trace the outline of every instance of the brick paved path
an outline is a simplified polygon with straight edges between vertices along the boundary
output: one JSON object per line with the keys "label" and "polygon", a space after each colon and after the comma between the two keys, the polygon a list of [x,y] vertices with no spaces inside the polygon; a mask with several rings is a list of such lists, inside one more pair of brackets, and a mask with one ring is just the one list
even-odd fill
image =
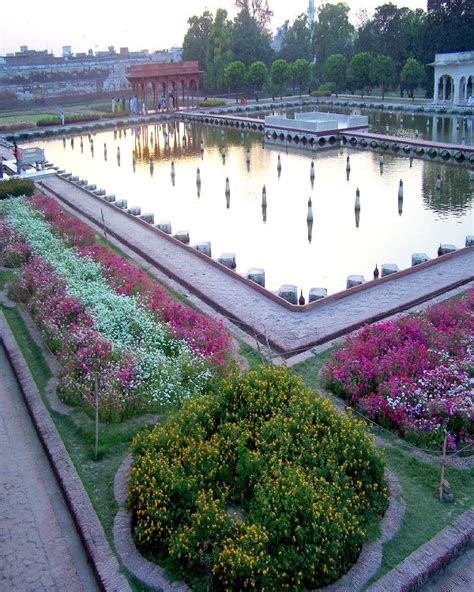
{"label": "brick paved path", "polygon": [[73,523],[41,445],[32,424],[2,347],[0,347],[0,591],[44,592],[59,592],[94,591],[98,589]]}
{"label": "brick paved path", "polygon": [[192,250],[175,245],[150,227],[64,180],[58,177],[42,181],[41,185],[59,195],[64,202],[76,208],[86,216],[94,219],[101,226],[101,207],[104,213],[107,228],[132,248],[146,255],[153,263],[192,290],[208,303],[214,303],[218,309],[231,319],[238,320],[260,334],[266,336],[272,345],[285,352],[302,349],[335,336],[339,332],[363,323],[372,321],[375,316],[393,313],[418,299],[474,277],[474,248],[432,266],[387,282],[381,281],[372,287],[336,300],[329,298],[313,309],[305,312],[293,312],[244,283],[234,274],[229,274],[194,254]]}

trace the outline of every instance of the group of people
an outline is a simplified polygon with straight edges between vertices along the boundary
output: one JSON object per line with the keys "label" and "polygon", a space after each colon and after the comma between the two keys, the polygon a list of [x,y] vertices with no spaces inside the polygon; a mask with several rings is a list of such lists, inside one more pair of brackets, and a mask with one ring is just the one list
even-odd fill
{"label": "group of people", "polygon": [[116,98],[112,98],[112,111],[113,113],[123,111],[125,112],[126,108],[126,100],[125,96],[120,97]]}
{"label": "group of people", "polygon": [[[146,115],[148,111],[147,112],[147,107],[145,102],[143,101],[140,108],[137,95],[135,95],[130,98],[129,103],[129,110],[131,114],[139,114]],[[170,93],[168,100],[168,105],[165,95],[163,95],[159,104],[158,109],[163,112],[167,110],[173,111],[175,107],[175,101],[174,97]],[[118,100],[112,99],[112,110],[114,113],[117,109],[117,102]],[[125,99],[123,96],[122,101],[123,106]]]}

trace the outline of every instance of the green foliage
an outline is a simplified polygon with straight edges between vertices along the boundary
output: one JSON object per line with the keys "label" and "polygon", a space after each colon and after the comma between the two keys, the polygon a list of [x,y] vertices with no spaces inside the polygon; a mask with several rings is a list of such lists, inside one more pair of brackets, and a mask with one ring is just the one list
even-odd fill
{"label": "green foliage", "polygon": [[290,77],[290,68],[289,63],[282,59],[279,59],[273,62],[270,75],[272,84],[276,91],[279,92],[281,97],[284,89]]}
{"label": "green foliage", "polygon": [[385,90],[395,83],[396,71],[395,63],[390,56],[380,55],[372,62],[370,69],[370,77],[371,81],[375,86],[380,85],[382,90],[382,100],[385,96]]}
{"label": "green foliage", "polygon": [[308,26],[307,17],[304,13],[296,18],[291,26],[287,20],[283,27],[283,35],[281,49],[278,55],[279,58],[292,62],[300,58],[304,58],[310,60],[312,56],[311,39],[311,32]]}
{"label": "green foliage", "polygon": [[320,98],[321,97],[329,97],[332,95],[332,91],[328,88],[326,84],[322,85],[317,89],[311,92],[311,96],[314,97]]}
{"label": "green foliage", "polygon": [[308,60],[301,58],[295,61],[290,67],[290,72],[291,78],[293,82],[298,84],[300,88],[300,96],[302,91],[302,86],[308,84],[310,80],[311,74],[311,66]]}
{"label": "green foliage", "polygon": [[345,57],[341,54],[334,54],[329,56],[324,67],[324,77],[326,81],[334,84],[335,88],[336,96],[338,96],[338,91],[342,88],[346,81],[347,75],[347,63]]}
{"label": "green foliage", "polygon": [[406,62],[402,69],[400,76],[400,82],[408,88],[410,92],[410,95],[414,101],[414,91],[421,83],[423,79],[424,75],[424,69],[422,64],[413,58],[409,58]]}
{"label": "green foliage", "polygon": [[[76,114],[65,114],[65,123],[82,122],[86,122],[95,120],[100,119],[100,116],[94,113],[78,113]],[[61,124],[61,119],[59,115],[51,115],[46,117],[45,117],[38,120],[36,126],[41,127],[52,126]]]}
{"label": "green foliage", "polygon": [[356,89],[360,89],[362,97],[364,92],[371,82],[370,78],[370,74],[374,58],[369,52],[361,52],[353,57],[350,62],[348,69],[348,77],[349,81]]}
{"label": "green foliage", "polygon": [[0,200],[10,197],[14,197],[21,196],[25,195],[30,196],[34,193],[35,189],[34,183],[29,179],[18,179],[16,178],[3,181],[0,184]]}
{"label": "green foliage", "polygon": [[318,10],[318,19],[315,25],[314,38],[314,53],[317,57],[317,63],[318,73],[323,74],[320,70],[324,65],[328,57],[333,54],[342,54],[348,59],[352,52],[352,43],[354,36],[355,30],[349,19],[350,6],[343,2],[339,2],[335,4],[329,3],[322,3]]}
{"label": "green foliage", "polygon": [[260,61],[256,61],[251,64],[248,70],[247,78],[247,82],[255,89],[261,89],[268,79],[269,75],[268,68],[264,63]]}
{"label": "green foliage", "polygon": [[132,447],[134,458],[129,485],[129,504],[134,513],[135,539],[141,550],[152,556],[165,555],[171,557],[176,573],[188,577],[200,573],[214,590],[290,590],[313,589],[334,581],[348,570],[357,557],[368,528],[387,507],[387,491],[383,479],[383,464],[370,437],[365,433],[361,422],[337,412],[329,402],[303,386],[302,382],[282,367],[263,366],[245,376],[233,375],[217,384],[214,394],[195,400],[150,433],[137,436]]}
{"label": "green foliage", "polygon": [[226,101],[222,99],[216,99],[213,98],[209,99],[205,99],[199,102],[199,107],[213,107],[224,106],[226,105]]}
{"label": "green foliage", "polygon": [[208,38],[206,58],[206,68],[204,76],[204,83],[206,87],[211,90],[221,90],[224,86],[224,69],[232,60],[232,37],[230,23],[227,19],[227,11],[222,9],[218,9]]}
{"label": "green foliage", "polygon": [[246,78],[246,68],[244,64],[240,61],[233,61],[225,67],[224,72],[224,81],[225,85],[231,89],[236,90],[240,88],[245,84]]}
{"label": "green foliage", "polygon": [[247,66],[256,61],[261,61],[265,63],[269,63],[273,53],[271,46],[272,37],[267,28],[261,25],[257,19],[257,17],[252,15],[248,6],[245,6],[237,15],[232,24],[232,48],[234,59],[241,61]]}
{"label": "green foliage", "polygon": [[213,14],[206,9],[201,16],[193,16],[188,19],[188,28],[183,41],[183,52],[182,54],[183,60],[197,60],[204,71],[207,67],[207,50],[209,37],[212,29],[213,21]]}

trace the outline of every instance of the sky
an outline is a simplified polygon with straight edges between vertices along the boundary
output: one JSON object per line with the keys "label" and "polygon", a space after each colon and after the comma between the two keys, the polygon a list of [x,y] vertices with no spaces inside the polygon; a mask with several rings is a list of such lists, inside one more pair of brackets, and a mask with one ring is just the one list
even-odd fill
{"label": "sky", "polygon": [[[181,46],[187,27],[188,16],[199,15],[207,8],[212,12],[221,7],[227,9],[231,18],[236,12],[233,0],[131,0],[77,0],[73,2],[62,0],[21,0],[19,9],[9,10],[8,19],[0,18],[0,55],[19,50],[20,45],[26,45],[31,49],[52,51],[57,55],[61,55],[63,46],[71,45],[74,52],[105,50],[112,44],[116,49],[126,45],[133,51],[143,49],[153,50]],[[293,21],[299,14],[307,11],[308,0],[270,0],[270,6],[274,13],[271,25],[273,30],[287,20]],[[356,24],[358,10],[365,8],[370,15],[376,7],[389,0],[345,0],[351,8],[351,20]],[[390,0],[399,6],[426,9],[427,0]],[[321,1],[315,0],[316,9]]]}

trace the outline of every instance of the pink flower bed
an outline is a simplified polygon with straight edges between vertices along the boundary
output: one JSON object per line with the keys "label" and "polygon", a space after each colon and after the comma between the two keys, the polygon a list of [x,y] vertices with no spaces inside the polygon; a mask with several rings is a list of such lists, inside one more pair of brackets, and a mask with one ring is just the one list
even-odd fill
{"label": "pink flower bed", "polygon": [[347,338],[345,343],[334,355],[323,371],[329,388],[381,425],[392,428],[401,435],[414,442],[436,447],[442,444],[446,431],[450,448],[454,449],[473,442],[474,432],[473,426],[474,412],[472,383],[474,340],[474,289],[463,300],[454,300],[429,308],[425,313],[415,317],[408,316],[392,322],[384,322],[364,328],[356,334]]}
{"label": "pink flower bed", "polygon": [[64,401],[74,405],[80,404],[91,411],[94,409],[95,379],[97,376],[100,393],[100,414],[102,419],[109,421],[119,419],[133,409],[140,407],[141,401],[129,399],[128,390],[135,375],[132,356],[118,356],[113,353],[111,343],[93,329],[93,320],[77,299],[67,294],[65,281],[53,272],[49,263],[40,257],[34,257],[23,269],[14,287],[16,298],[25,304],[36,323],[46,344],[56,356],[61,366],[61,373],[58,389]]}
{"label": "pink flower bed", "polygon": [[224,367],[228,361],[231,348],[230,339],[221,322],[205,316],[171,299],[166,290],[142,270],[115,253],[109,248],[94,244],[94,232],[76,218],[65,213],[54,200],[38,193],[28,201],[31,205],[42,212],[54,231],[66,239],[69,244],[77,248],[79,254],[90,257],[102,266],[106,280],[116,292],[126,295],[139,295],[142,302],[157,315],[159,319],[167,323],[175,337],[182,339],[195,351],[205,355],[216,367]]}
{"label": "pink flower bed", "polygon": [[31,255],[31,250],[29,246],[8,222],[0,219],[0,264],[1,266],[14,268],[22,265],[27,262]]}

